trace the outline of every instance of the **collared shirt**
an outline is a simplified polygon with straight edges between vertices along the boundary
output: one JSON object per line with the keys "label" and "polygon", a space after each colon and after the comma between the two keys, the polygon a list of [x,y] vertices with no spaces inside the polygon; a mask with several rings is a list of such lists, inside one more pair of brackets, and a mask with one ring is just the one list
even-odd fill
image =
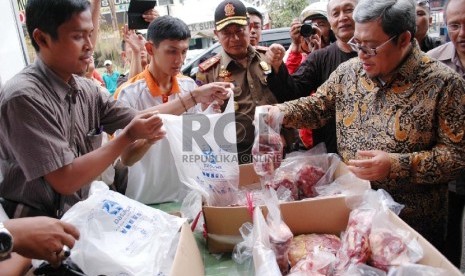
{"label": "collared shirt", "polygon": [[[90,80],[76,76],[71,76],[78,89],[74,105],[70,101],[69,94],[72,90],[70,85],[66,83],[44,64],[41,59],[37,57],[36,62],[24,69],[3,86],[0,95],[0,164],[4,179],[0,186],[0,196],[10,201],[24,204],[40,211],[45,215],[56,216],[56,200],[59,196],[45,180],[45,175],[73,162],[76,157],[88,153],[101,145],[101,135],[92,135],[93,131],[102,129],[110,134],[128,124],[135,115],[135,110],[123,106],[104,93]],[[87,196],[79,191],[70,196],[62,196],[66,208]],[[71,110],[75,111],[75,126],[71,125]],[[28,215],[20,212],[16,216]]]}
{"label": "collared shirt", "polygon": [[249,45],[247,57],[247,66],[245,67],[233,59],[222,49],[221,54],[220,61],[211,67],[205,72],[201,72],[197,73],[197,81],[199,85],[218,81],[223,82],[231,82],[235,85],[234,93],[236,116],[237,147],[240,163],[251,163],[250,154],[254,139],[254,127],[252,123],[254,116],[256,106],[274,104],[278,102],[276,97],[267,86],[267,80],[268,74],[271,69],[270,65],[265,62],[264,55]]}
{"label": "collared shirt", "polygon": [[[151,74],[147,67],[145,70],[132,78],[124,85],[121,88],[118,94],[115,94],[115,97],[123,102],[128,106],[130,106],[138,110],[143,110],[147,108],[171,101],[175,99],[179,93],[184,94],[194,90],[197,86],[191,78],[184,76],[180,74],[172,78],[171,92],[164,94],[161,90],[156,81]],[[194,112],[196,107],[191,108],[188,112]]]}
{"label": "collared shirt", "polygon": [[114,71],[110,74],[107,72],[104,73],[103,76],[102,75],[106,87],[110,93],[110,94],[114,94],[114,93],[117,88],[117,86],[118,78],[120,74],[118,71]]}
{"label": "collared shirt", "polygon": [[[129,197],[141,202],[149,204],[159,203],[176,200],[180,201],[185,195],[184,191],[185,187],[180,181],[167,138],[164,138],[151,146],[147,153],[137,162],[133,166],[129,167],[128,176],[128,185],[125,194]],[[172,88],[168,95],[162,93],[160,88],[147,67],[145,70],[132,78],[124,85],[117,97],[124,105],[132,107],[138,110],[143,110],[153,106],[156,106],[175,99],[178,94],[188,94],[197,87],[194,81],[190,78],[180,74],[172,79]],[[189,108],[188,113],[194,113],[200,110],[200,105]]]}
{"label": "collared shirt", "polygon": [[[336,122],[338,149],[344,161],[357,158],[357,150],[382,150],[388,152],[391,159],[391,171],[388,179],[371,182],[373,189],[383,188],[393,196],[394,200],[406,205],[400,216],[436,245],[440,244],[447,203],[447,185],[437,185],[447,183],[461,168],[465,167],[465,81],[449,68],[425,55],[415,43],[411,52],[406,59],[393,73],[393,77],[383,85],[376,79],[369,78],[364,71],[360,60],[356,58],[340,65],[323,85],[311,96],[280,105],[288,125],[295,127],[303,127],[318,128],[325,124],[332,116],[336,116]],[[434,238],[437,233],[439,238]]]}
{"label": "collared shirt", "polygon": [[447,43],[429,51],[427,54],[431,57],[436,59],[440,61],[458,73],[465,79],[465,69],[460,60],[458,56],[454,46],[452,42]]}

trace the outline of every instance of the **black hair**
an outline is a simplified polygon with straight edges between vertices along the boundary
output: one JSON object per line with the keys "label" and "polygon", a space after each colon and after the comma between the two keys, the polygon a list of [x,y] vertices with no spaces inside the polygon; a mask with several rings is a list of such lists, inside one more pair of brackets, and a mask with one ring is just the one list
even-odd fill
{"label": "black hair", "polygon": [[263,17],[262,13],[261,13],[256,9],[252,7],[247,7],[246,9],[248,14],[250,14],[255,15],[259,17],[261,21],[262,26],[263,24]]}
{"label": "black hair", "polygon": [[86,0],[28,0],[26,7],[26,24],[28,33],[31,39],[32,44],[36,51],[39,51],[39,47],[33,37],[33,31],[36,29],[40,29],[41,31],[50,35],[52,39],[57,40],[58,38],[58,27],[69,20],[73,15],[90,9],[90,2]]}
{"label": "black hair", "polygon": [[157,18],[151,22],[148,28],[147,33],[147,39],[153,42],[155,46],[158,46],[162,41],[167,40],[183,40],[191,38],[190,31],[186,23],[179,19],[168,15],[166,15]]}

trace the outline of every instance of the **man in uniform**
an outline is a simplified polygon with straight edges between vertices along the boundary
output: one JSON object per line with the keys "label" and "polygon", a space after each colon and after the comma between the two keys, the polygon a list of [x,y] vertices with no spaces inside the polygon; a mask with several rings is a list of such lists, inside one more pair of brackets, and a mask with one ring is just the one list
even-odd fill
{"label": "man in uniform", "polygon": [[221,52],[199,65],[199,71],[196,77],[198,85],[219,81],[224,82],[230,82],[234,84],[234,95],[236,114],[237,147],[239,159],[239,163],[247,163],[251,162],[251,158],[250,154],[254,139],[254,127],[252,123],[256,106],[268,104],[274,104],[285,100],[285,95],[271,92],[267,85],[267,76],[271,72],[271,68],[265,58],[266,47],[256,46],[255,48],[250,45],[250,32],[248,24],[246,8],[242,2],[238,0],[227,0],[220,3],[215,10],[215,23],[216,27],[214,32],[223,48]]}

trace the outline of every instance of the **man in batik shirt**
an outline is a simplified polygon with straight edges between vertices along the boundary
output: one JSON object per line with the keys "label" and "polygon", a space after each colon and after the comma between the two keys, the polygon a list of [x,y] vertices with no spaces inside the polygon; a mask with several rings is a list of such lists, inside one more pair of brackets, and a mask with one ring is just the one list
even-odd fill
{"label": "man in batik shirt", "polygon": [[360,178],[371,181],[372,188],[387,190],[397,202],[406,205],[399,216],[440,250],[444,241],[447,204],[447,184],[465,164],[465,141],[463,137],[465,129],[465,83],[462,77],[446,66],[430,58],[421,51],[415,39],[415,0],[402,0],[386,2],[382,0],[361,0],[354,11],[355,33],[349,43],[358,53],[358,57],[341,64],[325,83],[312,96],[270,107],[269,118],[275,118],[276,113],[284,112],[284,126],[319,128],[335,115],[336,121],[338,151],[353,173]]}

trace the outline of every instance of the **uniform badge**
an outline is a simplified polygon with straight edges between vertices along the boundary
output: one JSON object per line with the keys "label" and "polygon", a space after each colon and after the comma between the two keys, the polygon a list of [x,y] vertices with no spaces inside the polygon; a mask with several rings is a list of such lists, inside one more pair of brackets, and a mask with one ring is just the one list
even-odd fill
{"label": "uniform badge", "polygon": [[271,69],[267,62],[263,61],[262,60],[259,64],[261,68],[264,72],[266,74],[267,74],[271,73]]}
{"label": "uniform badge", "polygon": [[232,75],[232,73],[226,69],[225,70],[224,66],[221,66],[220,72],[219,73],[219,77],[224,79],[225,82],[231,82],[233,81],[231,77]]}
{"label": "uniform badge", "polygon": [[234,8],[233,4],[229,3],[227,5],[226,4],[224,9],[225,13],[226,18],[227,17],[234,16],[235,14],[235,6]]}

